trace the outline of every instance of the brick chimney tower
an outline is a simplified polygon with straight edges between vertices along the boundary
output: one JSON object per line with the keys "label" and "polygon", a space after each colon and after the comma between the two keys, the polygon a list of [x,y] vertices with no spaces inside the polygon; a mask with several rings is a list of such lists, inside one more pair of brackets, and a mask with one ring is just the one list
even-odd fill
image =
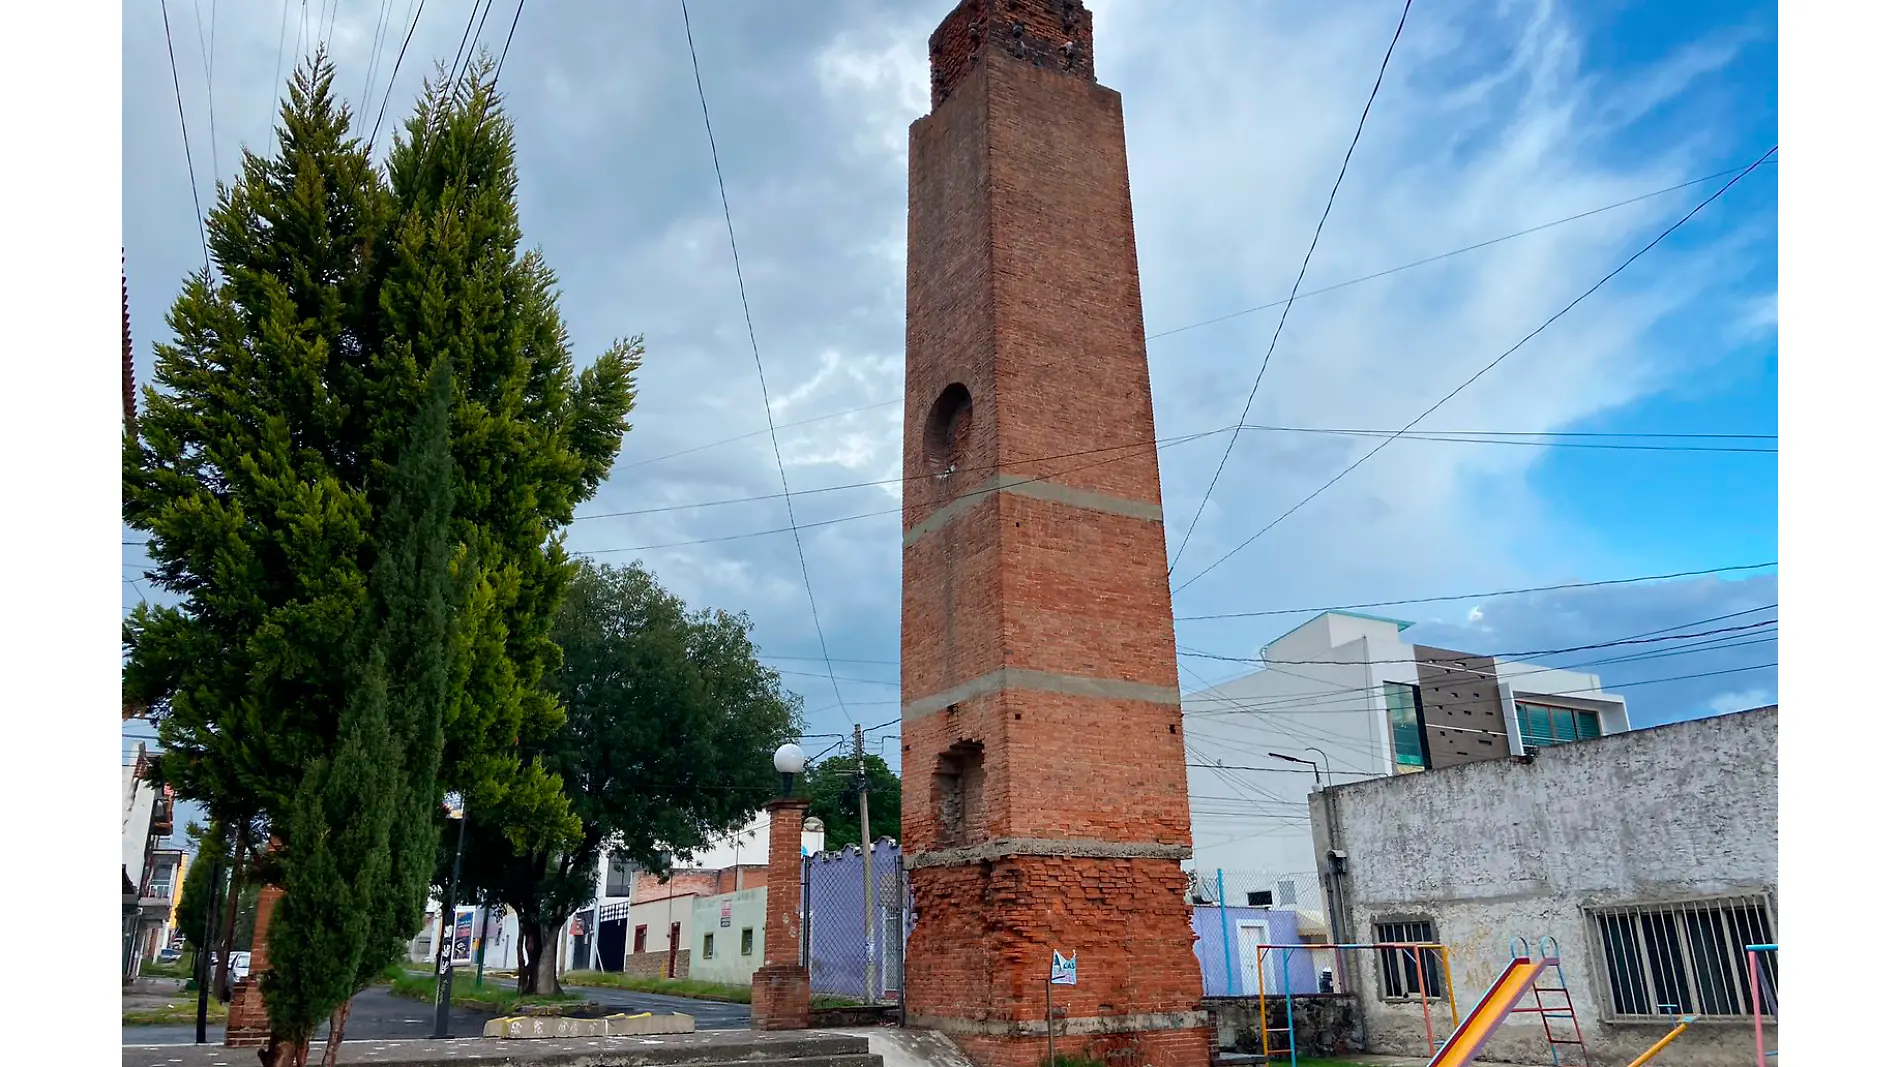
{"label": "brick chimney tower", "polygon": [[[1094,80],[1091,15],[1075,0],[963,0],[930,38],[932,112],[910,127],[902,638],[903,836],[918,917],[907,952],[906,1002],[911,1023],[945,1031],[982,1067],[1028,1067],[1048,1054],[1045,996],[1053,991],[1057,1051],[1162,1067],[1205,1064],[1208,1048],[1182,860],[1191,854],[1186,776],[1157,460],[1120,97]],[[1047,987],[1054,952],[1077,955],[1078,985]]]}
{"label": "brick chimney tower", "polygon": [[129,285],[125,272],[125,256],[122,248],[122,361],[124,424],[125,432],[133,432],[136,427],[136,401],[132,336],[130,332],[129,297]]}

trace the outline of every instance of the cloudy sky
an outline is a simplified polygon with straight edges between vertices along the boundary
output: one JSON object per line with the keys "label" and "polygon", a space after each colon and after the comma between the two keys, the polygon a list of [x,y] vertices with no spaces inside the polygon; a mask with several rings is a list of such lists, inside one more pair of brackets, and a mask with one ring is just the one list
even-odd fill
{"label": "cloudy sky", "polygon": [[[1190,542],[1181,544],[1229,437],[1210,435],[1161,450],[1180,639],[1187,688],[1245,670],[1235,661],[1298,623],[1305,607],[1448,598],[1365,610],[1415,620],[1417,640],[1485,653],[1567,648],[1674,628],[1679,634],[1774,619],[1774,568],[1542,593],[1463,595],[1773,563],[1776,558],[1777,169],[1766,164],[1419,425],[1234,554],[1229,554],[1383,440],[1312,429],[1397,430],[1571,302],[1777,142],[1776,28],[1772,3],[1433,2],[1414,7],[1301,288],[1271,359],[1247,423],[1238,440]],[[559,272],[577,361],[627,334],[644,334],[649,353],[620,465],[586,513],[645,512],[576,522],[569,546],[607,561],[642,560],[689,602],[749,612],[762,649],[804,698],[814,734],[897,718],[900,445],[907,125],[928,109],[926,39],[952,0],[698,0],[692,25],[755,325],[816,601],[844,700],[832,694],[787,522],[679,9],[675,2],[526,3],[500,76],[518,132],[523,229]],[[1397,0],[1326,4],[1094,0],[1098,78],[1123,93],[1158,435],[1165,439],[1234,426],[1294,281],[1400,12]],[[327,35],[342,89],[374,118],[414,0],[340,0],[332,24],[325,4],[167,2],[199,200],[266,136],[276,94],[304,42]],[[124,219],[132,321],[142,382],[170,300],[201,254],[160,5],[124,5]],[[1774,628],[1548,657],[1601,672],[1642,725],[1753,706],[1776,698]],[[426,72],[456,54],[471,8],[441,0],[424,6],[389,105],[406,113]],[[482,46],[501,52],[516,6],[496,3],[479,29]],[[1592,214],[1363,282],[1356,280],[1587,212]],[[153,591],[127,581],[126,606]]]}

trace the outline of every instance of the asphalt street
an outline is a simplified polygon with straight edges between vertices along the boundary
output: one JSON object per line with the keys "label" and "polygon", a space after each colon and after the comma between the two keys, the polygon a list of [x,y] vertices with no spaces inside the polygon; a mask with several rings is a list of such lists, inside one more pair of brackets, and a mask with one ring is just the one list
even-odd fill
{"label": "asphalt street", "polygon": [[[345,1040],[423,1039],[433,1035],[434,1005],[393,995],[386,988],[373,988],[354,997]],[[657,1013],[678,1012],[694,1016],[696,1030],[736,1030],[750,1027],[750,1007],[743,1004],[730,1004],[612,989],[568,987],[568,991],[601,1006],[600,1014],[652,1012]],[[128,1046],[193,1044],[195,1026],[122,1026],[122,1044]],[[477,1037],[490,1015],[461,1008],[451,1008],[450,1037]],[[207,1026],[207,1042],[222,1043],[223,1025],[214,1024]],[[316,1041],[328,1040],[328,1024],[320,1030]]]}

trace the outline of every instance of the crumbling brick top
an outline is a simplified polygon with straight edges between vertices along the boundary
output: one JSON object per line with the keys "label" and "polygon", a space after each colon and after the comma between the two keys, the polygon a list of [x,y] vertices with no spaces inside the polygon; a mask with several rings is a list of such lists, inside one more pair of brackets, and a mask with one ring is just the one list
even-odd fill
{"label": "crumbling brick top", "polygon": [[1091,15],[1079,0],[962,0],[932,35],[929,43],[933,109],[944,101],[990,49],[1002,57],[1094,81]]}

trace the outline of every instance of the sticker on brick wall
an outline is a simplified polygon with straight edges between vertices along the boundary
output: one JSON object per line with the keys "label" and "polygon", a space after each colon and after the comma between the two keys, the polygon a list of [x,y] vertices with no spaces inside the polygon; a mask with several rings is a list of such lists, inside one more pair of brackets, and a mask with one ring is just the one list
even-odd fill
{"label": "sticker on brick wall", "polygon": [[1066,959],[1060,954],[1059,950],[1055,950],[1050,977],[1050,984],[1077,985],[1077,960],[1079,953],[1073,953]]}

